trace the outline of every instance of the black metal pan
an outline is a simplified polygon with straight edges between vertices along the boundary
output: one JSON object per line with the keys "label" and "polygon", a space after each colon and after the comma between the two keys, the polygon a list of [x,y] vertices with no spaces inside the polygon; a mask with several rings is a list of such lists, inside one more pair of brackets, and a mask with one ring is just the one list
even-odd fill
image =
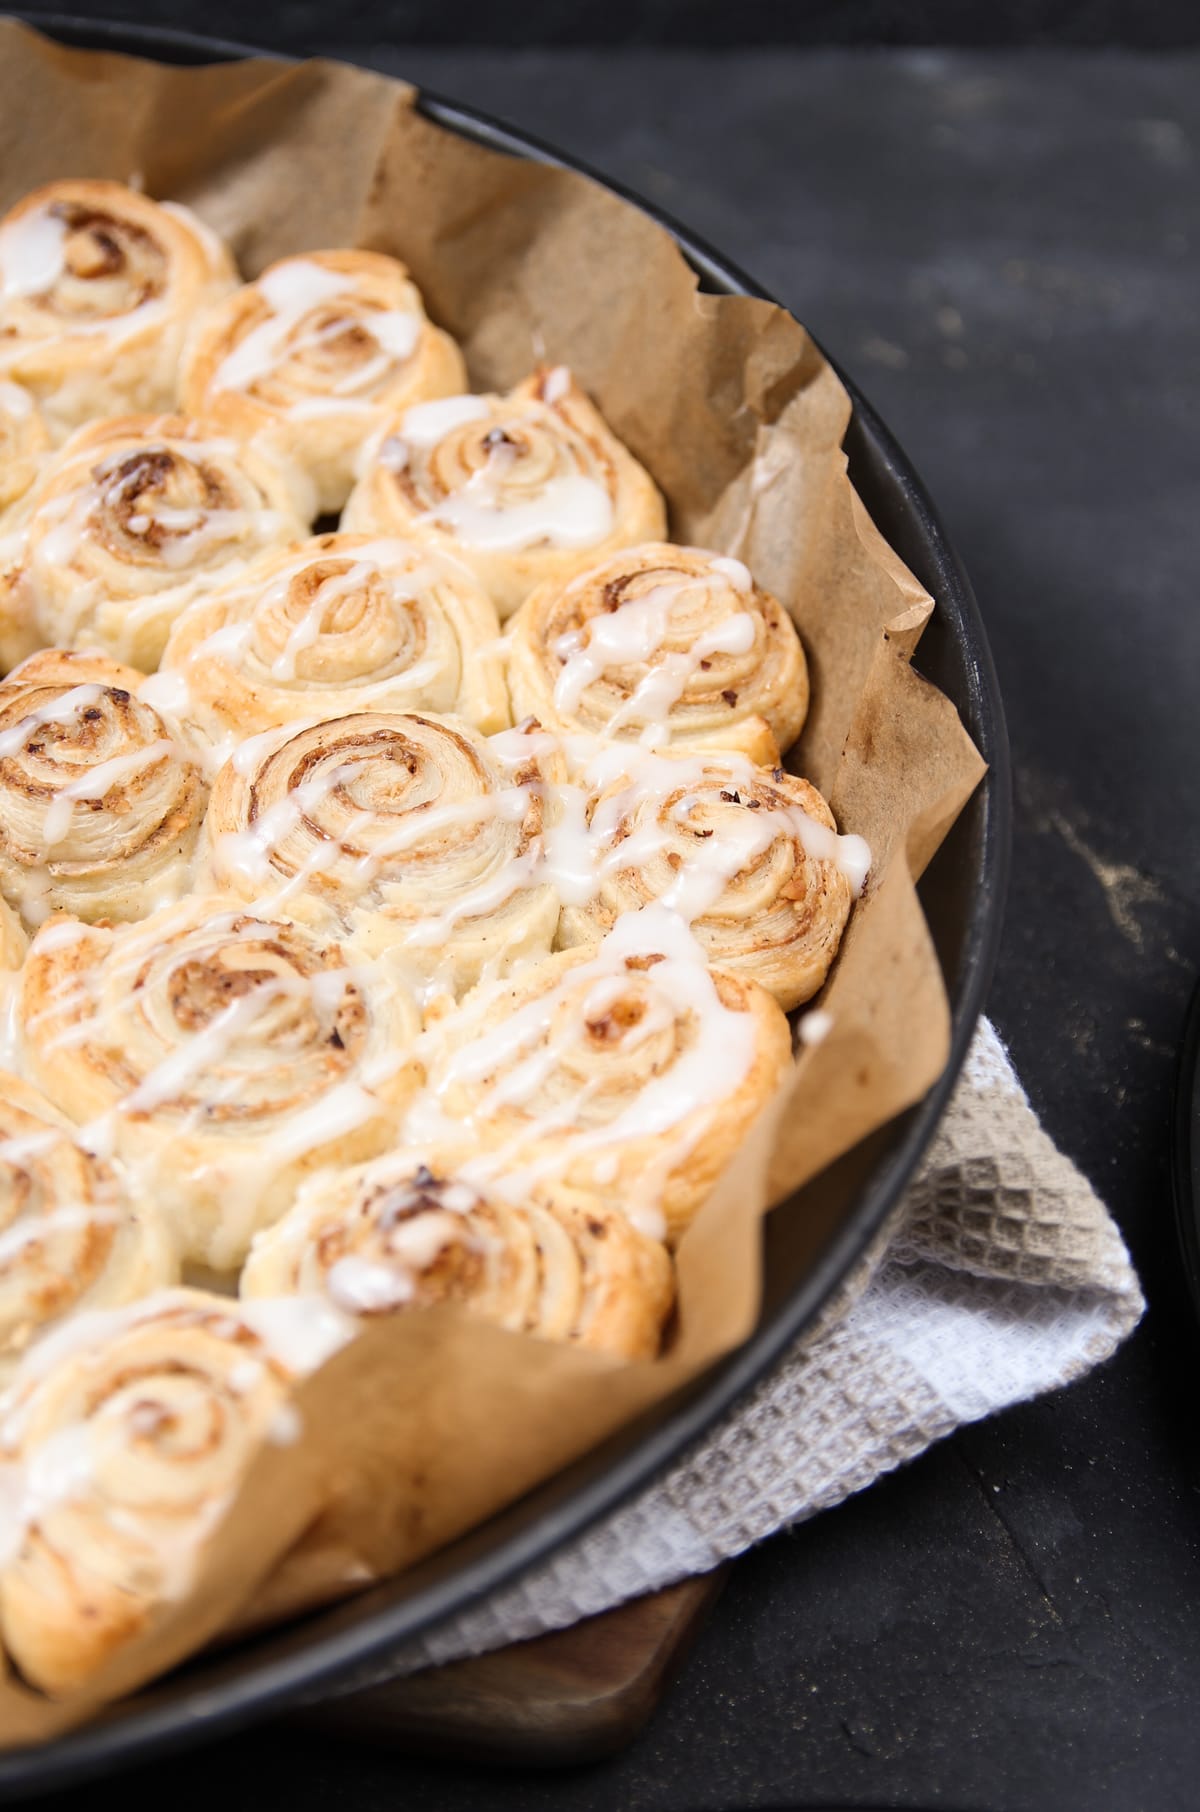
{"label": "black metal pan", "polygon": [[[985,999],[999,940],[1010,842],[1010,778],[1003,712],[987,639],[972,591],[916,472],[853,381],[842,373],[854,405],[847,445],[852,478],[883,534],[934,596],[938,607],[921,643],[917,666],[953,700],[990,769],[921,883],[921,896],[949,988],[953,1020],[951,1057],[945,1072],[924,1100],[833,1166],[803,1192],[803,1212],[772,1216],[767,1223],[766,1289],[758,1326],[744,1345],[694,1384],[475,1531],[405,1574],[347,1602],[179,1670],[52,1745],[0,1755],[0,1796],[36,1793],[229,1732],[265,1715],[382,1673],[388,1652],[538,1561],[655,1477],[747,1389],[813,1319],[881,1225],[916,1167],[945,1107]],[[187,64],[253,55],[246,47],[164,30],[49,15],[30,21],[64,43]],[[581,168],[576,162],[464,106],[425,94],[419,105],[437,124],[507,153]],[[708,291],[737,295],[765,293],[735,267],[643,200],[627,196],[672,233]]]}

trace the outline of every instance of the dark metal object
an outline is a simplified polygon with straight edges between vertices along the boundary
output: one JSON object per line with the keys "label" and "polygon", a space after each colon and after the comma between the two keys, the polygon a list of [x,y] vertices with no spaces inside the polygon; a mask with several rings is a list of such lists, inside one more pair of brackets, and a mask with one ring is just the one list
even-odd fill
{"label": "dark metal object", "polygon": [[1178,1234],[1184,1263],[1185,1280],[1195,1309],[1200,1316],[1200,987],[1196,988],[1190,1003],[1180,1055],[1173,1115],[1172,1154],[1172,1184]]}
{"label": "dark metal object", "polygon": [[[385,1672],[388,1652],[551,1552],[658,1473],[748,1388],[809,1323],[884,1221],[926,1147],[951,1092],[983,1002],[999,939],[1010,835],[1010,784],[1003,714],[986,638],[970,588],[916,474],[852,381],[845,379],[855,408],[847,445],[852,476],[882,532],[937,599],[938,608],[919,649],[919,667],[950,696],[991,767],[987,780],[969,804],[922,882],[921,894],[948,982],[953,1016],[952,1051],[946,1072],[922,1103],[841,1160],[804,1192],[804,1215],[775,1214],[768,1223],[768,1287],[759,1326],[745,1345],[692,1386],[442,1553],[350,1602],[181,1670],[51,1746],[0,1756],[0,1792],[38,1792],[234,1728],[286,1705],[347,1690]],[[177,33],[49,17],[34,22],[63,42],[196,64],[249,54],[244,47]],[[579,168],[535,141],[448,101],[424,95],[421,108],[438,123],[500,150]],[[708,290],[731,294],[762,294],[750,280],[658,211],[637,203],[672,231]]]}

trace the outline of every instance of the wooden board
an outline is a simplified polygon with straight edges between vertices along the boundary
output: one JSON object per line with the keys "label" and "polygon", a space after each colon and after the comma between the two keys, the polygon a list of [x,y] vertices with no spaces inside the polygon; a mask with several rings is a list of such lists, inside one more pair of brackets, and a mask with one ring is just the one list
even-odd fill
{"label": "wooden board", "polygon": [[303,1724],[351,1739],[386,1743],[411,1751],[477,1761],[549,1766],[592,1760],[623,1747],[645,1726],[723,1586],[728,1567],[628,1603],[569,1628],[303,1710]]}

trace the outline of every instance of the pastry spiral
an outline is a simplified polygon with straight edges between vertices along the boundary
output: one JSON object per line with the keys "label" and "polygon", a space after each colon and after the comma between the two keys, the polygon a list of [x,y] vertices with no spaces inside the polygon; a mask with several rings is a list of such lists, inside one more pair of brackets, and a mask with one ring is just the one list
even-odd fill
{"label": "pastry spiral", "polygon": [[321,1174],[306,1185],[292,1211],[256,1239],[240,1283],[243,1297],[324,1293],[344,1312],[361,1318],[449,1302],[507,1329],[578,1344],[630,1359],[655,1356],[673,1299],[673,1269],[664,1248],[634,1227],[619,1211],[564,1190],[506,1197],[503,1178],[467,1181],[452,1162],[428,1153],[398,1151],[348,1172]]}
{"label": "pastry spiral", "polygon": [[529,1189],[551,1178],[620,1205],[648,1232],[674,1239],[681,1234],[791,1066],[791,1036],[785,1015],[766,991],[741,977],[708,969],[683,920],[658,904],[622,918],[594,952],[561,952],[503,982],[484,982],[429,1034],[428,1090],[444,1123],[460,1125],[462,1138],[498,1150]]}
{"label": "pastry spiral", "polygon": [[263,734],[228,761],[215,780],[205,831],[204,872],[215,889],[269,905],[269,910],[328,926],[369,957],[393,948],[416,969],[458,993],[490,962],[507,966],[550,951],[558,918],[558,896],[540,873],[545,810],[545,775],[534,756],[521,762],[522,739],[516,732],[490,743],[461,722],[409,714],[364,713]]}
{"label": "pastry spiral", "polygon": [[615,436],[567,371],[561,367],[535,374],[506,396],[460,396],[410,409],[381,445],[349,498],[343,528],[413,536],[453,552],[472,568],[506,619],[541,582],[563,582],[610,551],[666,534],[664,503],[651,478]]}
{"label": "pastry spiral", "polygon": [[184,1596],[212,1533],[264,1441],[290,1437],[292,1366],[283,1344],[258,1331],[252,1309],[195,1290],[172,1290],[91,1320],[85,1333],[37,1348],[8,1395],[0,1431],[0,1463],[15,1482],[8,1495],[0,1576],[0,1629],[6,1646],[28,1681],[49,1692],[69,1692],[152,1625],[156,1615]]}
{"label": "pastry spiral", "polygon": [[144,676],[103,656],[46,649],[27,658],[0,686],[0,890],[32,928],[57,911],[88,919],[128,920],[179,897],[190,884],[194,851],[207,800],[207,786],[195,762],[158,713],[135,694]]}
{"label": "pastry spiral", "polygon": [[303,1175],[323,1163],[351,1163],[376,1154],[392,1141],[400,1110],[421,1076],[412,1051],[420,1020],[409,994],[382,966],[367,972],[349,968],[340,949],[300,926],[239,912],[228,900],[195,897],[114,931],[52,920],[32,942],[22,974],[19,1000],[24,1066],[60,1110],[129,1167],[142,1194],[156,1201],[176,1233],[184,1257],[222,1272],[241,1262],[254,1232],[286,1210]]}
{"label": "pastry spiral", "polygon": [[76,648],[97,646],[147,673],[157,667],[171,624],[189,603],[240,572],[247,560],[266,548],[282,547],[307,535],[307,502],[301,476],[261,449],[245,447],[206,424],[174,417],[132,416],[83,427],[54,455],[43,476],[27,531],[24,566],[42,641]]}
{"label": "pastry spiral", "polygon": [[9,382],[0,382],[0,535],[10,532],[20,519],[20,510],[43,466],[50,444],[50,438],[40,410],[33,396],[19,385]]}
{"label": "pastry spiral", "polygon": [[180,1261],[160,1215],[148,1204],[134,1206],[110,1165],[83,1149],[70,1125],[38,1090],[11,1073],[0,1071],[0,1383],[6,1383],[24,1350],[74,1312],[116,1306],[176,1281]]}
{"label": "pastry spiral", "polygon": [[861,837],[839,837],[831,810],[814,786],[780,769],[761,769],[742,757],[715,752],[660,756],[630,747],[615,779],[611,749],[594,757],[582,813],[591,885],[564,906],[557,939],[564,948],[596,942],[624,914],[657,900],[684,916],[711,966],[758,981],[788,1011],[810,999],[823,984],[871,858]]}
{"label": "pastry spiral", "polygon": [[318,537],[293,550],[263,554],[232,581],[190,607],[173,627],[161,666],[181,712],[220,749],[253,733],[290,724],[366,710],[453,712],[487,733],[508,725],[508,697],[496,643],[500,629],[494,608],[467,570],[433,550],[398,540],[336,534]]}
{"label": "pastry spiral", "polygon": [[454,340],[427,320],[420,294],[400,262],[380,252],[349,249],[313,252],[279,261],[207,313],[187,349],[182,374],[183,407],[189,414],[209,417],[243,437],[268,432],[314,480],[322,512],[340,511],[352,488],[361,444],[412,404],[461,392],[466,386],[465,364]]}
{"label": "pastry spiral", "polygon": [[229,253],[213,233],[188,210],[173,203],[160,204],[111,180],[70,179],[53,182],[29,194],[0,221],[0,373],[26,387],[41,401],[58,438],[86,422],[107,415],[170,409],[176,403],[178,364],[184,338],[196,314],[235,286],[237,278]]}
{"label": "pastry spiral", "polygon": [[[2,978],[9,977],[23,964],[28,940],[19,918],[6,901],[0,898],[0,983],[5,988],[9,984]],[[0,1004],[4,995],[0,993]]]}
{"label": "pastry spiral", "polygon": [[24,530],[32,505],[37,480],[46,464],[50,443],[45,423],[33,397],[18,385],[0,381],[0,673],[5,673],[43,643],[35,621],[33,603],[23,568]]}
{"label": "pastry spiral", "polygon": [[515,719],[533,715],[548,729],[642,740],[654,746],[701,745],[734,749],[768,766],[799,736],[807,711],[809,689],[805,656],[793,622],[776,599],[756,585],[742,563],[704,550],[654,543],[613,554],[565,584],[547,583],[525,602],[510,630],[509,681]]}

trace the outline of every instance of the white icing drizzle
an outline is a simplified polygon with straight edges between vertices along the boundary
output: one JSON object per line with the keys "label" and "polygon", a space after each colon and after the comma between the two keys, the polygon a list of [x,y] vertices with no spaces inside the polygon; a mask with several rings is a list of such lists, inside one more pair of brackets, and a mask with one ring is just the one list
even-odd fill
{"label": "white icing drizzle", "polygon": [[814,1047],[823,1042],[832,1030],[835,1023],[833,1016],[827,1011],[816,1009],[802,1015],[797,1028],[800,1043],[806,1047]]}
{"label": "white icing drizzle", "polygon": [[19,385],[11,382],[0,382],[0,408],[8,415],[16,420],[26,421],[32,414],[34,405],[31,395]]}
{"label": "white icing drizzle", "polygon": [[399,432],[391,438],[401,446],[407,443],[419,448],[431,448],[456,429],[473,421],[486,419],[490,411],[485,398],[475,395],[460,395],[413,405],[402,416]]}
{"label": "white icing drizzle", "polygon": [[0,734],[0,759],[10,758],[21,752],[29,739],[40,728],[52,725],[67,725],[77,721],[84,711],[97,705],[104,697],[104,686],[90,682],[70,689],[24,716]]}
{"label": "white icing drizzle", "polygon": [[548,480],[537,495],[522,502],[502,503],[486,468],[474,473],[462,490],[445,498],[429,514],[429,519],[452,530],[456,538],[468,546],[485,551],[513,551],[547,541],[558,547],[582,548],[601,544],[613,530],[613,504],[604,485],[583,475],[559,475]]}
{"label": "white icing drizzle", "polygon": [[0,270],[3,274],[3,294],[5,298],[22,298],[42,295],[54,288],[64,273],[67,226],[64,218],[45,208],[26,212],[0,229]]}
{"label": "white icing drizzle", "polygon": [[[537,490],[506,501],[500,489],[517,455],[514,448],[498,437],[484,466],[473,472],[462,486],[427,511],[425,520],[452,533],[464,545],[484,551],[512,551],[543,543],[572,549],[601,544],[613,530],[613,502],[604,484],[582,474],[562,473],[549,476]],[[385,467],[401,472],[410,464],[410,449],[429,450],[462,426],[489,419],[492,411],[485,397],[466,395],[417,404],[405,412],[397,432],[384,439],[376,456]],[[559,400],[569,384],[569,374],[560,369],[546,380],[560,379],[553,400]]]}
{"label": "white icing drizzle", "polygon": [[[0,1567],[17,1557],[29,1529],[71,1501],[87,1501],[115,1444],[122,1440],[121,1416],[135,1436],[153,1437],[158,1425],[157,1404],[125,1406],[117,1389],[111,1410],[102,1402],[90,1420],[65,1426],[30,1447],[21,1464],[0,1460]],[[11,1389],[0,1402],[0,1454],[14,1452],[22,1440],[24,1416],[21,1393],[37,1386],[61,1364],[108,1347],[130,1329],[179,1314],[186,1320],[197,1306],[185,1291],[165,1290],[116,1310],[84,1311],[48,1333],[24,1356]],[[355,1336],[356,1323],[322,1295],[231,1304],[226,1317],[208,1317],[213,1334],[234,1340],[242,1327],[256,1335],[264,1352],[292,1379],[308,1376]],[[129,1531],[153,1553],[158,1574],[154,1590],[169,1598],[187,1591],[199,1547],[228,1507],[239,1481],[233,1476],[176,1525],[156,1516],[147,1520],[111,1501],[102,1512],[118,1529],[127,1517]],[[266,1372],[263,1360],[247,1352],[234,1359],[216,1387],[236,1397],[252,1393]],[[266,1431],[268,1440],[288,1445],[301,1433],[298,1411],[286,1400],[273,1414]]]}
{"label": "white icing drizzle", "polygon": [[646,745],[654,746],[666,739],[668,718],[703,661],[718,653],[746,656],[753,650],[759,632],[755,616],[746,611],[734,611],[692,640],[687,650],[661,651],[672,635],[672,615],[684,593],[707,592],[717,601],[727,587],[744,596],[753,588],[749,573],[742,563],[722,557],[712,561],[715,574],[672,574],[621,604],[617,610],[590,618],[583,630],[560,636],[552,651],[563,663],[554,688],[554,705],[565,718],[574,716],[587,689],[610,671],[649,665],[627,702],[610,719],[608,729],[612,735],[629,725],[644,724]]}
{"label": "white icing drizzle", "polygon": [[145,769],[182,753],[172,739],[161,738],[143,747],[101,762],[59,790],[46,806],[42,829],[43,846],[49,852],[70,833],[76,801],[103,800],[109,792]]}
{"label": "white icing drizzle", "polygon": [[[458,1010],[465,1018],[463,1041],[446,1057],[435,1090],[441,1099],[458,1083],[477,1084],[499,1076],[484,1093],[471,1119],[477,1124],[508,1108],[529,1106],[572,1044],[586,1038],[588,1024],[638,981],[644,1010],[640,1021],[621,1040],[624,1055],[687,1018],[693,1035],[668,1068],[651,1075],[621,1110],[601,1125],[577,1124],[590,1095],[586,1085],[543,1125],[559,1124],[566,1135],[567,1164],[597,1154],[604,1160],[635,1140],[661,1140],[656,1156],[630,1184],[631,1198],[621,1204],[639,1226],[660,1238],[663,1226],[659,1204],[666,1178],[684,1163],[704,1129],[703,1112],[733,1094],[748,1075],[756,1051],[753,1017],[724,1006],[694,936],[680,915],[657,903],[622,915],[588,961],[569,967],[555,987],[489,1026],[485,1022],[495,996],[485,989]],[[555,1145],[543,1161],[513,1160],[511,1152],[485,1153],[464,1162],[459,1173],[464,1180],[485,1180],[517,1199],[541,1176],[563,1168],[563,1149]],[[428,1121],[420,1103],[406,1121],[405,1136],[413,1144],[427,1135]],[[556,1040],[546,1034],[568,999],[578,1002],[578,1017],[566,1017]],[[657,957],[651,968],[634,977],[628,958]]]}
{"label": "white icing drizzle", "polygon": [[[357,302],[360,296],[353,276],[300,258],[283,262],[259,278],[256,287],[271,312],[235,345],[219,366],[212,381],[214,390],[248,391],[287,359],[299,358],[344,330],[344,322],[305,325],[307,316],[336,301]],[[355,394],[371,390],[397,365],[412,357],[423,329],[420,316],[414,311],[359,309],[354,321],[374,338],[379,352],[330,385],[330,394],[289,404],[290,413],[318,415],[355,407]]]}

